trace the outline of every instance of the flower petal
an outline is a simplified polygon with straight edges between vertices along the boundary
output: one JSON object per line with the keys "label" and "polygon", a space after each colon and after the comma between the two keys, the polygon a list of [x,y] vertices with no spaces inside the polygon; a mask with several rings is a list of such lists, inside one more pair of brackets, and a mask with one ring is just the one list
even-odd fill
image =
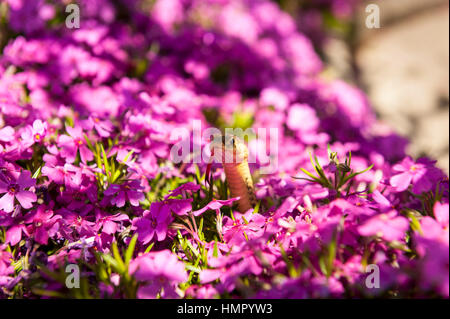
{"label": "flower petal", "polygon": [[1,198],[0,199],[0,209],[4,210],[7,213],[9,213],[13,211],[14,209],[14,196],[11,194],[7,193]]}
{"label": "flower petal", "polygon": [[18,184],[23,188],[28,188],[36,185],[36,180],[32,178],[31,177],[31,172],[27,170],[23,170],[25,171],[22,171],[17,181]]}
{"label": "flower petal", "polygon": [[409,173],[405,172],[407,173],[402,173],[391,177],[390,179],[390,183],[398,192],[405,191],[411,183],[412,177]]}
{"label": "flower petal", "polygon": [[30,191],[20,191],[20,192],[16,194],[16,197],[19,202],[23,208],[28,209],[32,207],[33,205],[31,204],[37,200],[37,198],[36,194]]}

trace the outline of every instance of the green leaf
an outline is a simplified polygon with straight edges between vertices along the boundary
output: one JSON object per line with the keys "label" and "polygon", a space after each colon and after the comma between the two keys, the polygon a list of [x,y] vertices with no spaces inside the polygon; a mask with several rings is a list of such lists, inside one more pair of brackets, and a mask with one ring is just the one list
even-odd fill
{"label": "green leaf", "polygon": [[314,162],[312,153],[311,152],[309,153],[310,157],[310,161],[314,169],[319,176],[320,176],[320,174]]}
{"label": "green leaf", "polygon": [[314,160],[315,160],[317,166],[315,166],[315,168],[324,184],[325,185],[330,188],[332,188],[332,184],[327,178],[318,160],[317,156],[314,156]]}
{"label": "green leaf", "polygon": [[260,207],[261,203],[261,201],[258,201],[254,209],[253,215],[254,214],[258,214],[259,212]]}
{"label": "green leaf", "polygon": [[194,166],[195,168],[195,172],[197,180],[197,184],[198,183],[200,184],[202,180],[202,175],[198,166],[198,165],[195,164]]}
{"label": "green leaf", "polygon": [[112,247],[113,255],[117,263],[119,273],[124,273],[126,269],[124,262],[121,256],[116,242],[113,242]]}
{"label": "green leaf", "polygon": [[139,235],[135,234],[130,241],[129,245],[125,253],[125,264],[128,266],[133,256],[134,251],[138,236]]}
{"label": "green leaf", "polygon": [[197,232],[200,239],[200,240],[204,240],[204,236],[203,231],[204,221],[203,216],[200,220],[198,230]]}
{"label": "green leaf", "polygon": [[334,266],[334,261],[336,257],[337,249],[337,231],[336,229],[333,233],[333,237],[332,240],[328,246],[328,251],[327,262],[326,267],[327,265],[327,276],[329,276],[332,274]]}
{"label": "green leaf", "polygon": [[319,266],[322,273],[323,274],[327,276],[328,276],[328,273],[325,260],[325,258],[322,254],[322,256],[320,256],[319,261]]}
{"label": "green leaf", "polygon": [[105,166],[105,171],[108,179],[111,175],[110,168],[107,157],[106,153],[102,144],[100,144],[102,153],[104,168]]}
{"label": "green leaf", "polygon": [[253,123],[254,119],[253,114],[252,112],[245,112],[239,111],[241,112],[235,112],[233,115],[234,122],[231,126],[234,128],[240,128],[244,130],[251,127]]}
{"label": "green leaf", "polygon": [[218,257],[218,250],[217,241],[214,241],[213,252],[213,257]]}
{"label": "green leaf", "polygon": [[305,169],[304,168],[300,168],[300,170],[310,177],[315,181],[320,183],[321,182],[319,178],[318,178],[314,175]]}
{"label": "green leaf", "polygon": [[356,176],[364,173],[370,170],[373,166],[373,164],[371,165],[367,168],[364,170],[359,172],[355,172],[349,175],[344,178],[341,184],[341,186],[345,184],[348,181]]}
{"label": "green leaf", "polygon": [[33,179],[37,179],[39,176],[41,172],[42,166],[40,166],[35,172],[32,177]]}
{"label": "green leaf", "polygon": [[127,161],[132,154],[133,154],[134,150],[131,150],[125,157],[123,160],[123,162],[127,162]]}
{"label": "green leaf", "polygon": [[102,162],[100,152],[100,148],[98,143],[96,143],[96,153],[95,151],[96,159],[97,166],[100,170],[102,167]]}
{"label": "green leaf", "polygon": [[304,180],[311,182],[318,183],[316,182],[320,182],[318,180],[314,180],[307,178],[300,177],[296,177],[292,176],[293,179]]}
{"label": "green leaf", "polygon": [[112,157],[111,160],[111,164],[110,162],[111,172],[111,177],[114,176],[115,172],[116,172],[116,168],[114,159]]}
{"label": "green leaf", "polygon": [[420,223],[416,216],[415,216],[413,212],[409,211],[408,210],[407,215],[410,220],[410,225],[412,230],[415,231],[420,232],[418,233],[422,234],[422,231]]}
{"label": "green leaf", "polygon": [[193,265],[186,264],[185,267],[188,270],[196,273],[200,273],[201,271],[201,269],[197,267],[191,266]]}
{"label": "green leaf", "polygon": [[197,257],[199,257],[199,253],[197,249],[191,245],[193,244],[190,243],[190,241],[186,240],[186,243],[190,250],[194,253],[195,257],[199,258]]}
{"label": "green leaf", "polygon": [[84,134],[84,137],[89,149],[93,152],[95,151],[93,146],[91,142],[86,134]]}
{"label": "green leaf", "polygon": [[115,183],[119,177],[121,173],[121,171],[120,170],[116,170],[113,175],[111,181],[111,183]]}
{"label": "green leaf", "polygon": [[37,295],[50,297],[63,299],[68,297],[64,294],[56,291],[43,289],[37,288],[32,288],[32,292]]}
{"label": "green leaf", "polygon": [[102,256],[105,261],[115,270],[113,271],[119,272],[120,267],[118,263],[112,256],[107,254],[103,254]]}
{"label": "green leaf", "polygon": [[290,277],[294,278],[298,275],[297,271],[292,262],[287,255],[284,249],[281,244],[279,246],[282,257],[286,264]]}
{"label": "green leaf", "polygon": [[154,243],[152,243],[146,248],[147,249],[143,252],[146,253],[150,252],[154,245]]}
{"label": "green leaf", "polygon": [[72,117],[66,117],[66,120],[65,125],[68,126],[72,127],[74,126],[74,122]]}

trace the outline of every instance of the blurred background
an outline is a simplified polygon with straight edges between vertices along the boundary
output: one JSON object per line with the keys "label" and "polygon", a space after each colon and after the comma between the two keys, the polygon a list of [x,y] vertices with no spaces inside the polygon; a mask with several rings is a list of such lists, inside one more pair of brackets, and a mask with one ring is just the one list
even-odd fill
{"label": "blurred background", "polygon": [[[449,9],[448,0],[274,0],[281,8],[293,16],[300,30],[312,40],[316,50],[327,64],[323,76],[342,79],[363,89],[368,95],[373,107],[381,119],[400,134],[410,139],[408,153],[414,157],[427,156],[438,160],[438,166],[449,173]],[[380,29],[368,29],[365,24],[367,16],[366,6],[373,3],[380,7]],[[0,48],[6,44],[6,38],[1,36],[6,23],[0,19]]]}
{"label": "blurred background", "polygon": [[[393,128],[400,134],[409,138],[411,142],[407,152],[414,157],[426,155],[438,160],[438,166],[449,173],[449,8],[447,0],[376,0],[369,1],[351,0],[332,1],[326,0],[277,0],[281,7],[295,17],[300,29],[313,39],[315,47],[327,64],[326,75],[341,78],[362,88],[368,95],[371,102],[379,117]],[[380,7],[380,29],[368,29],[365,23],[367,15],[366,6],[373,3]]]}

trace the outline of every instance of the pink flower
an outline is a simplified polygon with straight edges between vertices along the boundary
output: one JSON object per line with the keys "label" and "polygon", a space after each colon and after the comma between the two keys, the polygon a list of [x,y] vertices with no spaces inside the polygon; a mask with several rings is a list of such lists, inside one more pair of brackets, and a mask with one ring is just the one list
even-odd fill
{"label": "pink flower", "polygon": [[0,130],[0,141],[5,142],[10,142],[14,140],[14,136],[15,132],[13,128],[11,126],[7,126],[1,129]]}
{"label": "pink flower", "polygon": [[195,216],[198,216],[208,210],[218,210],[222,207],[225,206],[229,206],[235,201],[239,199],[237,198],[231,198],[227,200],[219,200],[213,199],[212,201],[202,208],[193,212],[194,217]]}
{"label": "pink flower", "polygon": [[30,235],[27,230],[27,228],[24,222],[24,217],[19,214],[18,216],[14,216],[14,214],[7,215],[3,212],[0,212],[0,226],[6,227],[5,239],[5,243],[14,246],[19,243],[22,238],[22,234],[25,234],[28,238]]}
{"label": "pink flower", "polygon": [[320,123],[316,115],[315,110],[306,104],[300,104],[298,103],[291,106],[289,110],[289,113],[287,121],[287,125],[292,131],[308,132],[316,130]]}
{"label": "pink flower", "polygon": [[247,240],[260,237],[264,231],[264,227],[266,224],[266,218],[259,214],[254,214],[250,209],[247,213],[243,214],[235,214],[235,221],[227,216],[223,217],[223,237],[225,241],[231,245],[238,245],[245,242]]}
{"label": "pink flower", "polygon": [[31,173],[25,170],[21,172],[21,173],[17,180],[18,181],[2,181],[0,178],[0,194],[5,193],[0,199],[0,209],[1,209],[8,213],[12,212],[14,209],[14,197],[18,200],[20,204],[23,208],[28,209],[32,207],[32,203],[37,200],[37,196],[32,192],[25,189],[27,188],[35,186],[36,181],[31,177]]}
{"label": "pink flower", "polygon": [[186,291],[186,295],[191,296],[197,299],[213,299],[220,294],[218,292],[211,284],[206,284],[202,286],[195,285],[191,285]]}
{"label": "pink flower", "polygon": [[129,221],[129,217],[125,214],[119,213],[112,215],[108,213],[98,210],[96,210],[96,225],[99,229],[102,228],[102,233],[107,233],[105,234],[111,235],[115,233],[120,230],[120,228],[121,224],[127,221]]}
{"label": "pink flower", "polygon": [[164,251],[153,252],[142,255],[133,260],[130,264],[129,269],[129,273],[135,277],[139,282],[144,282],[144,286],[141,286],[138,291],[138,298],[142,298],[146,299],[155,298],[162,288],[164,297],[173,298],[177,297],[175,287],[180,283],[185,282],[188,278],[183,262],[179,261],[176,255],[168,250],[162,250]]}
{"label": "pink flower", "polygon": [[417,244],[417,251],[421,257],[420,261],[422,277],[421,286],[426,289],[436,289],[439,293],[448,298],[449,294],[449,205],[437,202],[434,207],[434,213],[436,220],[428,216],[422,218],[420,222],[421,228],[420,234],[416,233],[415,237]]}
{"label": "pink flower", "polygon": [[326,143],[328,139],[328,135],[325,133],[319,133],[317,132],[320,122],[316,115],[316,111],[307,104],[296,103],[290,107],[289,112],[287,119],[287,123],[288,128],[295,132],[297,136],[300,140],[306,144],[319,144]]}
{"label": "pink flower", "polygon": [[445,229],[448,231],[449,227],[449,205],[448,203],[444,204],[439,203],[441,202],[436,202],[434,206],[434,212],[435,218],[440,225]]}
{"label": "pink flower", "polygon": [[132,223],[133,227],[132,229],[137,231],[139,237],[138,238],[143,244],[147,244],[152,240],[155,235],[158,241],[162,241],[166,238],[168,227],[172,219],[170,212],[170,207],[161,202],[155,202],[151,204],[150,211],[145,211],[142,217],[135,218]]}
{"label": "pink flower", "polygon": [[30,225],[27,228],[27,234],[34,234],[35,241],[45,246],[48,242],[49,237],[53,237],[56,233],[60,225],[56,222],[62,217],[59,215],[54,215],[52,207],[48,207],[44,205],[40,205],[38,208],[25,218],[25,223]]}
{"label": "pink flower", "polygon": [[420,235],[418,235],[420,238],[417,247],[419,254],[425,255],[426,245],[421,245],[422,239],[433,241],[437,244],[442,243],[448,246],[449,244],[449,205],[437,202],[434,206],[434,212],[435,218],[428,216],[421,218],[420,223]]}
{"label": "pink flower", "polygon": [[47,133],[48,127],[47,123],[40,120],[35,120],[32,126],[30,125],[27,126],[21,136],[26,146],[28,147],[34,144],[35,143],[42,143],[42,142],[45,137]]}
{"label": "pink flower", "polygon": [[188,192],[190,193],[198,191],[201,187],[198,185],[192,182],[188,182],[184,184],[183,184],[170,192],[169,194],[165,196],[165,199],[172,197],[178,196],[179,195],[184,193],[182,192]]}
{"label": "pink flower", "polygon": [[403,217],[398,215],[396,211],[390,211],[389,213],[383,214],[379,214],[371,218],[362,225],[357,228],[360,235],[365,236],[377,236],[382,238],[387,241],[402,241],[405,236],[405,234],[409,227],[409,223],[407,219]]}
{"label": "pink flower", "polygon": [[199,277],[201,283],[207,283],[219,279],[227,291],[231,291],[235,288],[236,280],[239,276],[253,275],[260,276],[263,271],[261,260],[265,260],[269,263],[273,263],[275,261],[275,257],[270,249],[262,248],[255,242],[251,245],[249,241],[249,244],[241,249],[234,249],[235,252],[220,256],[214,257],[208,259],[208,265],[215,269],[204,269],[200,272]]}
{"label": "pink flower", "polygon": [[430,164],[434,163],[424,158],[420,159],[415,162],[409,157],[405,157],[402,162],[393,166],[393,171],[397,173],[390,178],[390,183],[398,193],[406,190],[412,183],[412,193],[419,194],[428,191],[434,188],[435,183],[442,177],[442,173]]}
{"label": "pink flower", "polygon": [[111,133],[113,130],[113,126],[110,121],[105,120],[101,120],[99,117],[95,116],[90,116],[87,120],[83,121],[82,124],[83,128],[87,130],[92,130],[94,127],[98,133],[101,137],[109,137]]}
{"label": "pink flower", "polygon": [[0,245],[0,287],[7,283],[7,282],[13,278],[8,276],[14,273],[14,268],[12,264],[13,258],[11,254],[11,253],[6,250],[6,245]]}
{"label": "pink flower", "polygon": [[421,272],[422,276],[421,286],[426,289],[434,288],[436,290],[442,295],[447,298],[449,297],[449,248],[448,244],[445,244],[431,240],[423,239],[421,243],[425,249],[425,255],[422,255],[420,262],[422,266]]}
{"label": "pink flower", "polygon": [[53,182],[57,184],[64,185],[70,188],[75,189],[79,188],[82,181],[82,170],[78,167],[71,164],[67,163],[62,166],[58,165],[58,161],[57,158],[49,154],[45,154],[43,158],[46,163],[42,170],[42,175],[47,177]]}
{"label": "pink flower", "polygon": [[73,163],[76,158],[79,149],[82,162],[85,163],[93,160],[93,154],[86,145],[85,137],[81,128],[73,128],[69,126],[66,126],[66,130],[69,135],[60,135],[58,141],[58,146],[62,148],[60,153],[63,158],[65,158],[68,163]]}
{"label": "pink flower", "polygon": [[112,205],[116,205],[118,207],[123,207],[128,199],[132,206],[139,206],[139,202],[144,200],[145,196],[142,191],[142,187],[139,181],[134,180],[125,183],[121,185],[112,184],[105,190],[104,194],[110,201]]}
{"label": "pink flower", "polygon": [[264,106],[273,106],[276,110],[281,111],[285,110],[289,104],[289,99],[287,95],[283,92],[280,90],[276,88],[266,88],[262,90],[260,99],[260,103]]}

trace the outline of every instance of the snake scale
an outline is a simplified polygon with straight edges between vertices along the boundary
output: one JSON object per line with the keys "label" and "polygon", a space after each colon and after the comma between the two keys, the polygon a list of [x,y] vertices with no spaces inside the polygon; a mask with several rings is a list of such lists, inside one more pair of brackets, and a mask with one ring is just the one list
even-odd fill
{"label": "snake scale", "polygon": [[243,213],[253,208],[256,204],[256,199],[253,182],[248,163],[248,150],[243,140],[233,135],[225,135],[220,138],[215,138],[210,147],[212,156],[222,163],[228,184],[229,189],[232,197],[239,197],[237,203],[239,212]]}

